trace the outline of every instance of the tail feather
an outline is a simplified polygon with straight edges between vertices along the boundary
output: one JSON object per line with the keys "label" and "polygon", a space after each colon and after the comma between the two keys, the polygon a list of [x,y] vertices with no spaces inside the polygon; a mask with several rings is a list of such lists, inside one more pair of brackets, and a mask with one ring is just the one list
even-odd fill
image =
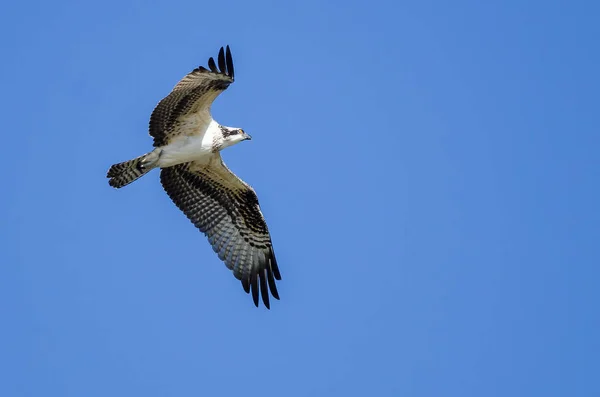
{"label": "tail feather", "polygon": [[154,166],[145,164],[145,160],[148,154],[144,155],[131,160],[115,164],[111,166],[107,174],[107,178],[109,178],[109,185],[116,188],[120,188],[133,182],[154,168]]}

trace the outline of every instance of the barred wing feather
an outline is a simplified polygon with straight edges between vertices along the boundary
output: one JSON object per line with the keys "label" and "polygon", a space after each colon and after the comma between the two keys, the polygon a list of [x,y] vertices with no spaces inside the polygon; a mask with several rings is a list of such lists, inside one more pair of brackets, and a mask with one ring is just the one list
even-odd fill
{"label": "barred wing feather", "polygon": [[[178,135],[181,131],[178,127],[187,116],[194,115],[201,122],[207,125],[212,118],[210,114],[210,108],[215,98],[229,86],[234,80],[234,70],[231,52],[228,45],[225,50],[221,47],[218,57],[218,69],[212,56],[208,62],[209,69],[200,66],[185,76],[173,89],[170,94],[160,101],[151,114],[149,128],[149,133],[154,139],[154,146],[158,147],[168,144],[169,140]],[[204,130],[200,128],[196,130]]]}
{"label": "barred wing feather", "polygon": [[281,279],[274,253],[270,235],[254,190],[235,175],[224,164],[219,154],[215,154],[215,159],[209,165],[192,162],[161,169],[161,182],[165,190],[172,200],[197,228],[205,234],[214,250],[237,279],[241,280],[244,290],[252,295],[254,303],[258,307],[259,291],[265,306],[269,308],[269,291],[274,298],[279,299],[275,281]]}

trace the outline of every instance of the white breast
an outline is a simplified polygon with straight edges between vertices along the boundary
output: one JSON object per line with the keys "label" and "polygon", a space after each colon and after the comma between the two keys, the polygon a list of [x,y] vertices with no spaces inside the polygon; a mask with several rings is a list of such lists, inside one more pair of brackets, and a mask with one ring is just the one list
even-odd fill
{"label": "white breast", "polygon": [[212,154],[215,133],[219,131],[218,124],[213,120],[203,133],[187,134],[182,134],[172,139],[168,145],[163,146],[158,163],[159,167],[167,167],[183,163],[194,161],[201,161],[208,160]]}

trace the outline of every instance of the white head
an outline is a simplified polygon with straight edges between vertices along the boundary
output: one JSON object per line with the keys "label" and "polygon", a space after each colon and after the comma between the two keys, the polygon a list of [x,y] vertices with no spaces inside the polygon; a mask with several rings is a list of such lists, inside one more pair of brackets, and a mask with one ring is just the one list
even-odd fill
{"label": "white head", "polygon": [[234,128],[222,126],[219,126],[221,131],[222,143],[222,147],[228,147],[243,141],[252,139],[250,135],[246,133],[240,128]]}

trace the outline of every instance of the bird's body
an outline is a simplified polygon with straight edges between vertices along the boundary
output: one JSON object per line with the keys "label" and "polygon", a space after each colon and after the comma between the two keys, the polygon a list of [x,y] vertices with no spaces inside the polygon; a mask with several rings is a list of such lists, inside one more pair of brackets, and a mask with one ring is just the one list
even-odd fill
{"label": "bird's body", "polygon": [[111,187],[120,188],[134,181],[154,168],[161,168],[161,183],[172,200],[201,231],[205,233],[218,256],[241,282],[246,292],[252,292],[254,302],[258,307],[258,295],[260,291],[264,305],[269,308],[269,290],[274,298],[279,299],[275,281],[281,278],[273,250],[271,239],[254,190],[229,170],[222,160],[220,152],[227,147],[252,138],[241,129],[223,126],[216,122],[210,114],[210,107],[214,99],[234,81],[233,64],[230,51],[228,46],[226,52],[221,48],[218,59],[218,70],[213,59],[209,59],[209,70],[199,67],[184,77],[167,97],[160,101],[150,117],[150,134],[154,139],[154,150],[135,159],[113,165],[107,174]]}
{"label": "bird's body", "polygon": [[[222,141],[222,133],[218,123],[212,119],[207,126],[201,124],[197,121],[190,117],[185,126],[185,130],[191,132],[188,134],[183,134],[174,138],[166,145],[160,148],[161,152],[158,162],[158,166],[162,168],[193,161],[203,162],[207,162],[216,152],[218,142]],[[193,131],[197,131],[194,135]]]}

